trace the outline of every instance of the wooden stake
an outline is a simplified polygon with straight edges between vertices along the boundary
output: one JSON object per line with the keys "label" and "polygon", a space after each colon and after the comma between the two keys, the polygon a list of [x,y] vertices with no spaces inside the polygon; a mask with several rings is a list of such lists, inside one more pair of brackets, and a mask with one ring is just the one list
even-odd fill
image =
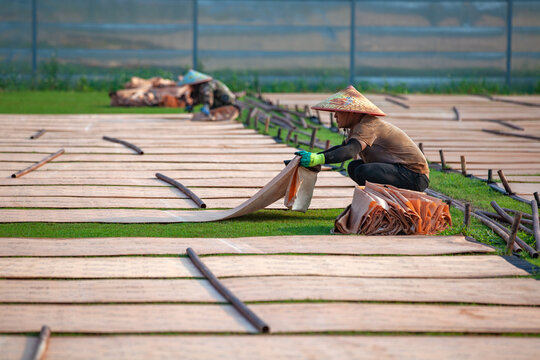
{"label": "wooden stake", "polygon": [[319,122],[323,123],[322,122],[320,114],[320,111],[318,110],[316,110],[316,115],[319,120]]}
{"label": "wooden stake", "polygon": [[519,224],[520,224],[521,219],[521,215],[520,213],[516,213],[514,217],[511,229],[509,238],[506,249],[506,254],[511,255],[513,248],[514,243],[516,239]]}
{"label": "wooden stake", "polygon": [[43,325],[41,329],[37,345],[36,346],[33,354],[31,358],[33,360],[42,360],[47,350],[48,345],[51,333],[50,329],[47,325]]}
{"label": "wooden stake", "polygon": [[310,110],[308,105],[304,105],[304,114],[309,117],[310,115]]}
{"label": "wooden stake", "polygon": [[534,198],[536,201],[538,205],[539,207],[540,205],[540,199],[539,194],[538,192],[534,192],[533,194]]}
{"label": "wooden stake", "polygon": [[488,169],[488,174],[487,183],[489,184],[493,183],[492,174],[492,169]]}
{"label": "wooden stake", "polygon": [[325,146],[325,150],[329,149],[331,144],[331,141],[330,140],[326,140]]}
{"label": "wooden stake", "polygon": [[470,225],[471,210],[472,206],[470,203],[466,203],[465,205],[464,218],[464,226],[468,229]]}
{"label": "wooden stake", "polygon": [[441,163],[441,166],[442,170],[446,169],[446,165],[444,155],[444,153],[442,149],[439,150],[439,151]]}
{"label": "wooden stake", "polygon": [[504,174],[503,170],[498,170],[498,174],[505,189],[509,196],[510,195],[514,195],[514,193],[511,189],[509,184]]}
{"label": "wooden stake", "polygon": [[297,104],[295,104],[295,110],[296,112],[300,112],[299,105]]}
{"label": "wooden stake", "polygon": [[310,142],[310,146],[309,144],[310,151],[312,150],[316,141],[316,136],[318,128],[314,127],[313,129],[312,127],[312,132]]}
{"label": "wooden stake", "polygon": [[294,134],[294,146],[297,147],[298,147],[298,134]]}
{"label": "wooden stake", "polygon": [[330,113],[330,122],[331,128],[337,128],[337,124],[334,121],[334,114],[332,113]]}
{"label": "wooden stake", "polygon": [[36,133],[31,136],[30,135],[30,139],[36,139],[43,135],[46,131],[45,129],[40,129],[40,130],[36,132]]}
{"label": "wooden stake", "polygon": [[461,164],[461,171],[463,176],[467,176],[466,163],[465,156],[460,156]]}
{"label": "wooden stake", "polygon": [[292,134],[293,130],[291,129],[287,131],[289,132],[287,133],[285,143],[287,143],[287,145],[290,141]]}
{"label": "wooden stake", "polygon": [[279,127],[278,128],[277,136],[276,136],[280,141],[281,139],[281,137],[282,129],[283,128]]}
{"label": "wooden stake", "polygon": [[265,120],[265,131],[264,129],[265,134],[268,134],[270,123],[270,116],[268,115]]}
{"label": "wooden stake", "polygon": [[421,141],[418,145],[419,148],[422,153],[424,154],[423,144]]}
{"label": "wooden stake", "polygon": [[540,251],[540,232],[539,219],[538,208],[538,204],[536,200],[532,200],[531,203],[532,214],[533,228],[533,235],[535,240],[536,248],[537,251]]}
{"label": "wooden stake", "polygon": [[60,149],[60,150],[50,155],[38,162],[30,166],[11,175],[12,178],[18,178],[32,171],[37,169],[42,166],[58,157],[64,153],[64,149]]}

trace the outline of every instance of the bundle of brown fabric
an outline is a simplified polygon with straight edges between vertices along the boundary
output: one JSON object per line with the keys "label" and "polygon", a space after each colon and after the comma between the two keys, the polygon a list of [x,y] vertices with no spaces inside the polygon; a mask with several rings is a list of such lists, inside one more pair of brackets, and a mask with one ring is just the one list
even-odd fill
{"label": "bundle of brown fabric", "polygon": [[[184,107],[186,104],[191,103],[191,88],[188,86],[178,86],[174,85],[170,86],[153,86],[152,83],[147,82],[145,83],[140,83],[140,86],[135,88],[128,88],[110,93],[109,95],[111,99],[111,106],[158,106],[173,107]],[[137,83],[132,80],[132,85]]]}
{"label": "bundle of brown fabric", "polygon": [[445,229],[452,224],[448,205],[440,200],[419,192],[394,187],[390,185],[382,185],[366,182],[365,187],[356,186],[352,202],[338,217],[335,222],[334,232],[349,234],[379,235],[416,234],[434,234]]}

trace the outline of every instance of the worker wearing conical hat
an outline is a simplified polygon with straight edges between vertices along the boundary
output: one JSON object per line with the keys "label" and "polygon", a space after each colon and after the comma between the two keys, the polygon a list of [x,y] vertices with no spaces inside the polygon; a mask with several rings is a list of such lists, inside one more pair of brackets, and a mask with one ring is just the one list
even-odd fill
{"label": "worker wearing conical hat", "polygon": [[190,113],[194,105],[200,104],[204,105],[201,110],[206,116],[210,116],[210,110],[216,108],[227,105],[234,105],[235,100],[235,96],[233,93],[225,84],[218,80],[214,79],[210,76],[191,69],[183,77],[179,77],[178,86],[190,85],[191,89],[191,97],[192,103],[185,107]]}
{"label": "worker wearing conical hat", "polygon": [[295,154],[302,156],[301,166],[310,167],[322,164],[340,163],[360,156],[360,159],[351,161],[347,169],[350,177],[361,186],[367,181],[380,184],[388,184],[401,188],[419,191],[423,191],[429,186],[429,169],[426,159],[420,150],[407,134],[397,127],[378,117],[387,115],[353,87],[350,86],[311,108],[317,110],[334,112],[338,127],[349,129],[349,134],[344,143],[319,153],[312,153],[305,151],[300,151]]}

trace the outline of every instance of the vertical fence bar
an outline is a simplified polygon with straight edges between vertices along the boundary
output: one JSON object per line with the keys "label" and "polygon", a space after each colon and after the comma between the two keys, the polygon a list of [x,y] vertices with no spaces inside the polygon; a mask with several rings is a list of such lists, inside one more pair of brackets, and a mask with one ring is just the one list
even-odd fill
{"label": "vertical fence bar", "polygon": [[192,52],[193,58],[193,63],[192,67],[195,71],[197,69],[198,57],[198,0],[193,0],[193,20],[192,18],[193,26],[193,50],[192,48],[193,54]]}
{"label": "vertical fence bar", "polygon": [[350,10],[351,14],[350,25],[350,60],[349,81],[349,85],[354,85],[355,71],[355,10],[356,0],[350,0]]}
{"label": "vertical fence bar", "polygon": [[506,24],[507,30],[507,38],[506,61],[506,85],[509,86],[511,82],[511,68],[512,46],[512,30],[513,24],[512,26],[513,10],[513,0],[507,0],[507,19]]}
{"label": "vertical fence bar", "polygon": [[37,0],[32,0],[32,7],[31,11],[32,21],[32,80],[34,87],[37,79]]}

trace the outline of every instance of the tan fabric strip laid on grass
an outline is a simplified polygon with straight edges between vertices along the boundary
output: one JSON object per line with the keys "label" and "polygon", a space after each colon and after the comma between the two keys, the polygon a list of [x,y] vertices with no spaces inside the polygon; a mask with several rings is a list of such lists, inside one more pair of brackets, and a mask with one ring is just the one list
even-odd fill
{"label": "tan fabric strip laid on grass", "polygon": [[[354,301],[418,302],[490,304],[536,306],[540,305],[540,282],[532,278],[466,279],[406,279],[323,277],[256,277],[223,279],[222,283],[243,301],[304,301],[309,300]],[[226,302],[206,280],[185,279],[169,280],[154,279],[150,280],[105,280],[0,280],[0,302],[11,303],[93,303],[196,302]]]}
{"label": "tan fabric strip laid on grass", "polygon": [[453,223],[449,212],[449,206],[440,200],[422,193],[398,188],[388,185],[381,185],[367,182],[365,187],[356,187],[351,205],[336,219],[334,231],[347,234],[382,235],[395,235],[400,233],[408,235],[415,234],[434,234],[443,230]]}
{"label": "tan fabric strip laid on grass", "polygon": [[[192,154],[209,154],[213,155],[218,154],[285,154],[291,156],[293,148],[283,146],[276,147],[265,146],[253,147],[245,146],[241,148],[232,148],[222,147],[222,149],[206,147],[202,148],[193,147],[187,148],[183,147],[169,148],[151,148],[145,147],[144,151],[146,155],[181,155],[188,156]],[[129,151],[119,147],[110,148],[104,147],[69,147],[64,150],[70,154],[86,154],[90,153],[95,154],[132,154]],[[40,153],[47,154],[55,151],[59,148],[39,146],[34,146],[30,148],[26,146],[17,147],[11,146],[0,146],[0,152],[5,153]]]}
{"label": "tan fabric strip laid on grass", "polygon": [[[122,209],[132,209],[132,216],[136,217],[138,213],[139,209],[172,209],[168,211],[178,211],[175,209],[198,209],[198,206],[191,199],[173,198],[121,198],[109,197],[105,198],[91,197],[7,197],[0,199],[0,207],[35,208],[49,208],[60,209],[56,211],[63,211],[63,209],[99,208],[116,209],[110,211],[110,215],[114,217],[115,211]],[[351,201],[351,196],[345,197],[313,198],[310,205],[310,209],[322,209],[345,208]],[[203,199],[209,209],[229,209],[238,206],[250,198],[246,196],[245,197],[225,198],[205,198]],[[288,208],[279,200],[264,207],[267,209],[276,209],[285,210]],[[162,220],[156,222],[168,222],[171,214],[162,214]],[[194,188],[195,193],[197,193],[196,188]],[[67,218],[72,217],[69,214]]]}
{"label": "tan fabric strip laid on grass", "polygon": [[[100,198],[155,198],[168,199],[189,198],[184,193],[173,187],[150,187],[116,186],[112,187],[106,186],[60,186],[52,185],[50,186],[0,186],[0,198],[4,198],[0,203],[1,205],[11,197],[18,197],[18,201],[25,197],[85,197],[89,198],[93,197]],[[239,199],[252,197],[260,188],[253,188],[197,187],[193,189],[199,197],[203,199],[211,199],[230,198]],[[331,188],[317,189],[314,193],[315,197],[335,198],[344,197],[350,198],[352,193],[353,187],[337,187]]]}
{"label": "tan fabric strip laid on grass", "polygon": [[33,331],[36,324],[46,324],[55,332],[112,333],[118,332],[125,333],[154,332],[230,332],[247,333],[256,332],[252,325],[246,320],[231,305],[97,305],[93,306],[73,305],[0,305],[0,332],[22,332]]}
{"label": "tan fabric strip laid on grass", "polygon": [[[69,162],[123,162],[134,162],[138,163],[149,162],[163,162],[204,163],[278,163],[284,160],[283,154],[249,154],[221,155],[219,154],[210,156],[206,154],[191,154],[190,156],[166,155],[153,155],[135,156],[131,154],[64,154],[61,158],[56,161]],[[41,160],[44,154],[12,153],[0,153],[0,161],[4,161],[33,162]]]}
{"label": "tan fabric strip laid on grass", "polygon": [[[269,255],[246,255],[242,256],[219,256],[204,258],[205,263],[217,277],[232,277],[285,275],[296,276],[340,276],[363,277],[420,278],[478,278],[508,276],[530,276],[530,272],[512,264],[502,257],[490,255],[468,256],[397,256],[393,257],[383,256],[347,256]],[[40,258],[38,262],[33,258],[0,258],[0,278],[128,278],[200,277],[187,258],[171,257],[137,257],[77,258]]]}
{"label": "tan fabric strip laid on grass", "polygon": [[[408,332],[521,333],[540,333],[540,309],[535,307],[427,305],[369,304],[352,304],[328,303],[326,304],[251,304],[250,308],[270,325],[273,333],[335,331]],[[45,322],[52,330],[60,332],[100,333],[191,332],[253,332],[253,328],[229,305],[44,305],[0,305],[0,332],[7,333],[37,331]]]}
{"label": "tan fabric strip laid on grass", "polygon": [[[180,359],[203,360],[211,359],[236,360],[270,359],[357,360],[360,353],[362,359],[404,359],[431,360],[435,358],[440,360],[461,359],[482,359],[499,360],[508,359],[510,350],[512,360],[529,360],[535,358],[540,350],[540,341],[537,337],[465,336],[339,336],[299,335],[281,336],[243,336],[239,335],[219,336],[169,336],[99,336],[51,337],[46,359],[63,360],[85,360],[90,359],[117,360]],[[30,350],[35,347],[36,337],[10,336],[0,336],[0,346],[3,351],[4,360],[30,360]]]}
{"label": "tan fabric strip laid on grass", "polygon": [[199,255],[212,254],[275,254],[280,253],[384,255],[433,255],[471,253],[494,253],[495,249],[481,243],[468,240],[461,235],[445,236],[375,236],[371,237],[340,235],[308,235],[304,236],[276,236],[229,238],[164,238],[122,237],[56,239],[42,238],[0,238],[0,256],[99,256],[120,255],[183,254],[188,247],[193,248]]}
{"label": "tan fabric strip laid on grass", "polygon": [[[290,192],[289,198],[295,198],[297,194],[306,193],[309,200],[313,191],[313,186],[317,173],[299,166],[300,157],[296,156],[277,176],[251,198],[235,208],[221,211],[190,211],[178,212],[151,210],[146,212],[142,210],[132,211],[121,210],[114,213],[110,211],[106,212],[93,210],[85,210],[76,212],[70,209],[68,213],[56,210],[52,212],[43,209],[40,214],[34,211],[0,210],[0,221],[10,222],[23,221],[86,222],[132,223],[141,222],[205,222],[222,220],[242,216],[264,208],[282,198]],[[296,203],[288,205],[290,199],[286,203],[287,207],[295,209]],[[83,219],[78,218],[77,215],[82,215]],[[53,220],[47,219],[48,214]],[[304,203],[304,206],[310,204]]]}
{"label": "tan fabric strip laid on grass", "polygon": [[[135,186],[170,187],[170,185],[155,178],[152,171],[144,172],[136,172],[127,173],[128,176],[120,177],[112,177],[113,174],[102,172],[103,176],[109,175],[109,177],[99,178],[83,178],[79,177],[75,178],[65,178],[61,176],[41,179],[37,178],[25,177],[18,179],[15,186],[25,185],[90,185]],[[215,173],[216,177],[212,178],[182,178],[181,181],[185,186],[198,188],[199,187],[228,188],[263,188],[272,178],[273,173],[267,172],[265,177],[257,177],[247,178],[242,176],[242,174],[234,178],[229,178],[219,177],[220,173]],[[356,183],[348,177],[330,172],[323,172],[318,175],[316,188],[327,187],[337,188],[338,187],[345,187],[350,188],[350,196],[352,196],[353,190]],[[0,186],[14,186],[12,178],[0,178]],[[153,175],[149,176],[143,177],[145,175]]]}
{"label": "tan fabric strip laid on grass", "polygon": [[535,307],[463,306],[458,306],[374,304],[297,304],[293,305],[273,304],[264,305],[258,304],[253,304],[249,307],[270,324],[273,333],[308,331],[368,331],[447,332],[488,333],[540,333],[540,309]]}

